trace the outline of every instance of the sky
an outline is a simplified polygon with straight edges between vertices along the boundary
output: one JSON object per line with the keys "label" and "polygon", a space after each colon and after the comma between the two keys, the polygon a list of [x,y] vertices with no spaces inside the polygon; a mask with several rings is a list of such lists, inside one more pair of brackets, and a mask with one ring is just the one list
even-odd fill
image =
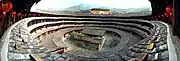
{"label": "sky", "polygon": [[46,9],[44,10],[49,9],[56,9],[54,10],[59,9],[61,9],[70,7],[75,6],[81,4],[97,4],[105,6],[110,6],[116,8],[120,8],[124,9],[129,8],[136,8],[147,7],[151,7],[151,3],[147,0],[41,0],[40,2],[36,4],[36,7],[42,9]]}
{"label": "sky", "polygon": [[147,7],[151,7],[151,5],[149,1],[147,0],[82,0],[83,2],[91,4],[98,4],[106,6],[111,6],[115,8],[136,8]]}

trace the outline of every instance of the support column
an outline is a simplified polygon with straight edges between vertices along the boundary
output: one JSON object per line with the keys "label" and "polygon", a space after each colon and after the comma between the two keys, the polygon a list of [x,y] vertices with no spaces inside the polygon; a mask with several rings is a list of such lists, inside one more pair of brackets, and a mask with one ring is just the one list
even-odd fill
{"label": "support column", "polygon": [[174,22],[173,27],[174,25],[173,29],[174,31],[174,35],[176,35],[180,37],[180,3],[178,3],[178,0],[174,0],[173,4],[174,10]]}

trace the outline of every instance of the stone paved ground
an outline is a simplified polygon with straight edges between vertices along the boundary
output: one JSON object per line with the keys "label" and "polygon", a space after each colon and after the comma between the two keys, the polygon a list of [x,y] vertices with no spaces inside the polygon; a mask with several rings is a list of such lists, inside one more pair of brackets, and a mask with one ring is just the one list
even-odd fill
{"label": "stone paved ground", "polygon": [[54,50],[56,47],[57,49],[57,47],[53,41],[53,35],[54,37],[53,33],[51,34],[49,34],[41,37],[42,39],[42,41],[40,43],[45,47],[50,50]]}
{"label": "stone paved ground", "polygon": [[[128,49],[126,48],[138,42],[139,41],[138,37],[132,35],[125,32],[123,33],[123,37],[127,37],[127,36],[131,38],[130,40],[126,39],[128,40],[122,40],[121,41],[121,42],[119,43],[124,44],[119,46],[117,46],[115,47],[119,49],[120,47]],[[114,52],[117,51],[119,50],[114,50],[109,49],[113,52],[114,51]],[[104,55],[104,56],[108,56],[109,55],[108,53],[101,53],[104,54],[108,54],[108,55]],[[77,52],[74,52],[75,55],[77,53],[79,56],[79,53]],[[59,35],[62,34],[60,33],[62,32],[58,33],[55,34]],[[128,41],[125,43],[125,42],[123,43],[122,41],[124,41]],[[122,46],[125,44],[128,46]],[[95,55],[101,56],[103,55],[99,55],[97,54]],[[112,28],[111,30],[113,30]],[[59,38],[58,37],[58,39],[59,39]],[[129,44],[126,44],[127,43]],[[71,52],[72,52],[72,51],[71,50]],[[109,51],[109,53],[110,53],[110,52]],[[82,53],[81,52],[81,54],[82,54]]]}

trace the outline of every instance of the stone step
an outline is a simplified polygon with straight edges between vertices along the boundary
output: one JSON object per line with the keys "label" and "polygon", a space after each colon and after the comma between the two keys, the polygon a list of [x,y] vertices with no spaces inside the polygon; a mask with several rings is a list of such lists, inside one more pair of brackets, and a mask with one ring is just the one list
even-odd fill
{"label": "stone step", "polygon": [[44,59],[40,56],[37,54],[31,54],[30,56],[36,61],[44,61]]}
{"label": "stone step", "polygon": [[148,45],[143,45],[137,44],[133,46],[136,48],[145,49],[147,49]]}
{"label": "stone step", "polygon": [[168,41],[161,41],[157,43],[155,43],[156,48],[157,47],[168,43],[166,42]]}
{"label": "stone step", "polygon": [[129,50],[130,50],[137,53],[147,53],[149,51],[147,49],[143,49],[132,47],[130,47]]}
{"label": "stone step", "polygon": [[156,54],[148,54],[148,56],[147,60],[150,61],[154,61],[158,59],[158,57],[159,53],[154,53]]}
{"label": "stone step", "polygon": [[131,51],[126,51],[126,55],[130,57],[136,58],[136,60],[140,60],[140,61],[145,59],[145,58],[147,54],[148,53],[138,53]]}
{"label": "stone step", "polygon": [[109,61],[123,61],[119,56],[115,55],[110,55],[108,58]]}
{"label": "stone step", "polygon": [[69,57],[65,55],[59,54],[54,53],[56,52],[52,52],[50,53],[45,57],[45,61],[68,61],[69,59]]}
{"label": "stone step", "polygon": [[121,56],[121,59],[125,61],[134,60],[136,59],[131,57],[130,57],[126,55],[122,55],[124,56]]}
{"label": "stone step", "polygon": [[25,54],[17,53],[8,53],[9,56],[7,57],[10,59],[18,59],[16,60],[23,59],[27,59],[27,60],[31,59],[29,54]]}
{"label": "stone step", "polygon": [[163,51],[165,52],[159,52],[158,58],[159,60],[163,60],[169,58],[169,52],[167,51]]}
{"label": "stone step", "polygon": [[166,44],[164,45],[162,45],[158,47],[155,47],[152,52],[155,53],[155,52],[159,52],[168,50],[168,45]]}
{"label": "stone step", "polygon": [[136,55],[135,54],[137,53],[129,50],[127,52],[126,50],[126,55],[131,57],[136,58]]}
{"label": "stone step", "polygon": [[18,53],[25,54],[30,53],[30,51],[26,49],[21,49],[12,51],[9,52]]}
{"label": "stone step", "polygon": [[152,60],[156,60],[159,61],[157,60],[162,61],[169,59],[169,52],[167,51],[163,51],[165,52],[161,52],[150,54],[148,54],[148,59],[149,61]]}
{"label": "stone step", "polygon": [[147,40],[142,40],[136,44],[145,45],[149,45],[150,43],[149,42],[151,41]]}

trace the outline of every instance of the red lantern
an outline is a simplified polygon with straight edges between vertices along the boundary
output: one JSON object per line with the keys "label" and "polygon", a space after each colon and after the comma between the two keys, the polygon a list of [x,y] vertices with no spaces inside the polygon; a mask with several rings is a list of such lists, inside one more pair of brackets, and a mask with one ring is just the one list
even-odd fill
{"label": "red lantern", "polygon": [[16,15],[16,14],[15,10],[13,13],[12,11],[12,15]]}
{"label": "red lantern", "polygon": [[37,16],[35,15],[37,14],[33,14],[33,17]]}
{"label": "red lantern", "polygon": [[165,11],[166,15],[171,23],[172,25],[173,23],[173,19],[174,21],[173,14],[173,8],[172,3],[170,6],[169,4],[166,8],[166,13]]}
{"label": "red lantern", "polygon": [[21,16],[23,14],[19,13],[18,12],[17,16]]}
{"label": "red lantern", "polygon": [[6,12],[3,12],[2,16],[3,18],[6,17]]}
{"label": "red lantern", "polygon": [[39,18],[41,15],[42,14],[38,14]]}
{"label": "red lantern", "polygon": [[173,10],[172,5],[168,5],[166,8],[166,12],[169,13],[173,13]]}
{"label": "red lantern", "polygon": [[14,11],[11,13],[11,17],[14,17],[16,14],[16,12]]}
{"label": "red lantern", "polygon": [[0,6],[0,12],[7,12],[11,10],[13,6],[10,1],[5,0],[5,1],[2,2]]}

